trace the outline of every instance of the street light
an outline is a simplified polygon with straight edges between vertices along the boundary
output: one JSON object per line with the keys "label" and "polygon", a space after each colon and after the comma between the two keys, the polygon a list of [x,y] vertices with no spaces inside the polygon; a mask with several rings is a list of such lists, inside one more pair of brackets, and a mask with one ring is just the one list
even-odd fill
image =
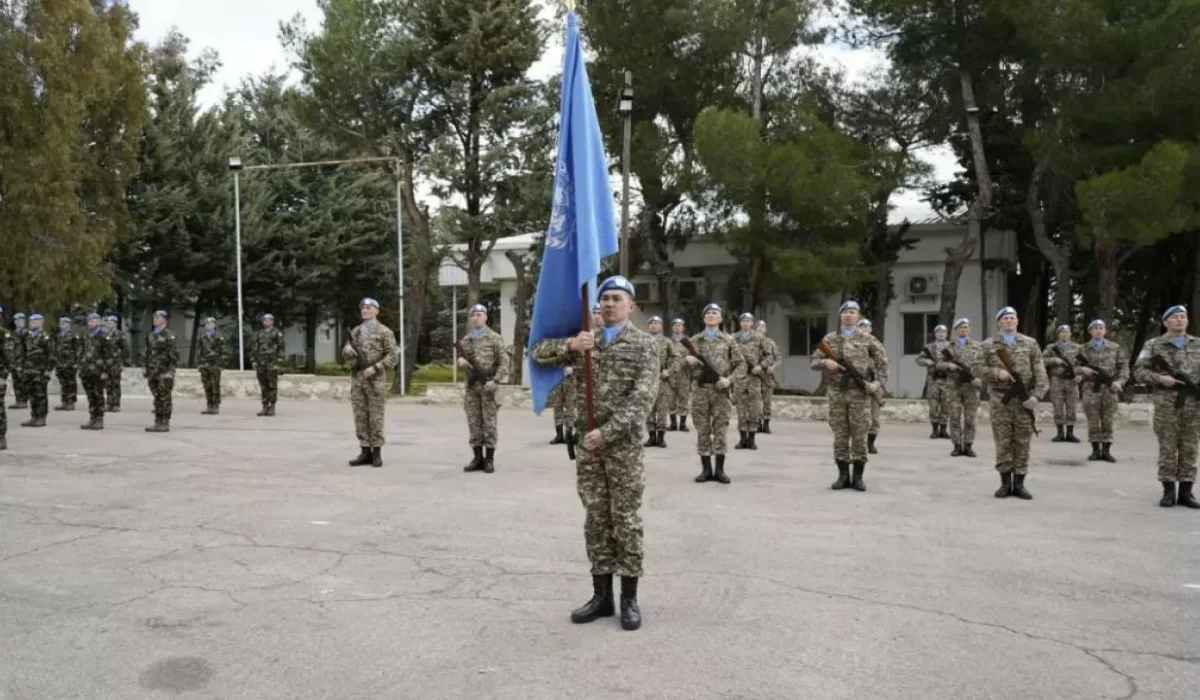
{"label": "street light", "polygon": [[236,267],[237,301],[239,371],[244,371],[244,322],[242,271],[241,237],[240,226],[240,172],[244,166],[240,157],[234,156],[229,159],[229,169],[233,172],[234,178],[235,210],[235,245]]}
{"label": "street light", "polygon": [[622,276],[629,277],[629,247],[628,243],[629,223],[629,197],[632,119],[634,91],[632,85],[632,75],[631,71],[625,71],[624,84],[618,105],[618,113],[624,120],[622,171],[622,193],[620,235],[621,242],[620,249],[620,272]]}

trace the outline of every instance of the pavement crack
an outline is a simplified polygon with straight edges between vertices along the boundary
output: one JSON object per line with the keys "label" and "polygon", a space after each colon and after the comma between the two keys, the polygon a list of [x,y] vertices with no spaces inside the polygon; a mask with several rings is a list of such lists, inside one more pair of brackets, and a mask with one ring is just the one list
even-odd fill
{"label": "pavement crack", "polygon": [[46,544],[38,547],[13,554],[0,558],[0,564],[17,558],[38,553],[53,548],[85,540],[93,539],[107,534],[107,531],[103,530],[102,531],[85,534],[78,537]]}

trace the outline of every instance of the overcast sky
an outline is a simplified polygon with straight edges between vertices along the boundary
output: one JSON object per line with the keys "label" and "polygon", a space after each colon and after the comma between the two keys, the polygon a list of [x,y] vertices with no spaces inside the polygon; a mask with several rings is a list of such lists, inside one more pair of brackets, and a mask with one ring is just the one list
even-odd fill
{"label": "overcast sky", "polygon": [[[217,51],[222,62],[213,84],[201,95],[206,104],[218,101],[226,88],[235,87],[243,77],[264,72],[272,68],[283,71],[289,68],[289,59],[278,38],[280,23],[298,15],[304,17],[312,28],[318,27],[321,19],[314,0],[128,0],[128,4],[140,18],[139,39],[156,44],[173,25],[190,40],[193,52],[209,47]],[[818,52],[822,59],[842,66],[850,76],[862,75],[882,62],[882,58],[873,52],[824,47]],[[929,213],[928,206],[921,202],[917,193],[904,193],[894,198],[899,212],[920,219]],[[935,166],[937,179],[949,180],[958,166],[944,148],[926,154],[926,159]],[[542,76],[558,72],[561,60],[561,40],[552,43],[534,71]]]}

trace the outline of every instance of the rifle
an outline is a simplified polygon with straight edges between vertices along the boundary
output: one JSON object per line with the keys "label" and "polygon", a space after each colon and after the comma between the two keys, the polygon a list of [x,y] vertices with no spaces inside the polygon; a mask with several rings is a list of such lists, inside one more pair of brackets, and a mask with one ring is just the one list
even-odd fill
{"label": "rifle", "polygon": [[684,337],[680,342],[689,353],[699,359],[702,364],[701,371],[697,381],[701,384],[714,384],[721,378],[720,374],[707,358],[702,355],[691,340],[690,338]]}
{"label": "rifle", "polygon": [[[1001,402],[1007,406],[1015,396],[1022,403],[1032,398],[1023,379],[1014,367],[1010,351],[1006,348],[997,348],[996,353],[1005,370],[1011,375],[1014,388],[1005,392]],[[1025,411],[1029,414],[1034,435],[1041,435],[1036,426],[1036,415],[1032,409],[1025,408]]]}
{"label": "rifle", "polygon": [[959,373],[957,380],[959,384],[973,383],[976,379],[969,367],[957,361],[954,356],[949,347],[945,347],[942,351],[943,356],[947,362],[955,365]]}
{"label": "rifle", "polygon": [[836,355],[826,342],[822,341],[818,345],[818,350],[824,354],[828,359],[833,360],[842,368],[843,374],[841,382],[841,386],[843,390],[847,388],[852,381],[855,384],[865,393],[867,392],[867,382],[854,366],[845,361],[843,355]]}
{"label": "rifle", "polygon": [[1094,392],[1100,392],[1104,386],[1111,386],[1115,380],[1113,376],[1107,372],[1099,368],[1089,361],[1081,352],[1077,357],[1076,361],[1079,366],[1091,369],[1096,373],[1092,379]]}
{"label": "rifle", "polygon": [[1166,359],[1160,355],[1153,355],[1149,362],[1149,367],[1157,373],[1170,376],[1180,383],[1169,389],[1176,392],[1175,407],[1177,411],[1183,409],[1188,396],[1200,399],[1200,386],[1198,386],[1183,374],[1172,369]]}
{"label": "rifle", "polygon": [[353,370],[354,375],[360,375],[365,368],[365,359],[362,352],[355,341],[350,329],[345,330],[348,343],[354,351],[355,355]]}
{"label": "rifle", "polygon": [[455,345],[458,356],[468,362],[468,371],[467,386],[470,387],[490,381],[490,377],[469,357],[461,340],[456,340]]}
{"label": "rifle", "polygon": [[936,369],[937,360],[929,346],[927,346],[922,349],[921,355],[925,356],[933,363],[927,369],[929,373],[935,379],[940,378]]}
{"label": "rifle", "polygon": [[1051,345],[1051,352],[1064,362],[1064,366],[1060,370],[1061,376],[1060,378],[1068,379],[1073,379],[1074,375],[1072,369],[1071,364],[1064,355],[1058,345]]}

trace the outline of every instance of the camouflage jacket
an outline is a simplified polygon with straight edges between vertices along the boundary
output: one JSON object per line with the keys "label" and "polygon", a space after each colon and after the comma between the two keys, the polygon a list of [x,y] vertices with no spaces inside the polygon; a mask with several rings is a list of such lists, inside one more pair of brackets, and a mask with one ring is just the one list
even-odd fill
{"label": "camouflage jacket", "polygon": [[669,372],[674,371],[678,358],[676,347],[680,347],[670,339],[662,335],[654,336],[652,335],[659,360],[659,366],[660,372],[665,371]]}
{"label": "camouflage jacket", "polygon": [[143,356],[143,371],[146,378],[174,372],[178,366],[179,354],[175,335],[168,328],[164,327],[158,334],[152,332],[147,336]]}
{"label": "camouflage jacket", "polygon": [[43,331],[36,333],[30,331],[26,336],[24,346],[24,354],[22,370],[25,374],[49,373],[55,369],[54,339]]}
{"label": "camouflage jacket", "polygon": [[766,346],[768,355],[771,359],[771,369],[763,374],[763,378],[769,382],[773,382],[775,378],[774,371],[778,366],[780,358],[778,346],[769,336],[763,335],[763,341]]}
{"label": "camouflage jacket", "polygon": [[[707,339],[707,331],[703,331],[690,338],[702,358],[707,360],[713,367],[721,378],[729,379],[732,384],[745,381],[747,370],[746,361],[736,341],[731,335],[718,331],[712,340]],[[704,385],[703,378],[703,364],[694,368],[693,377],[696,386]]]}
{"label": "camouflage jacket", "polygon": [[64,370],[77,367],[82,344],[82,338],[69,331],[65,336],[61,332],[55,338],[55,346],[54,351],[56,368]]}
{"label": "camouflage jacket", "polygon": [[[598,343],[592,353],[594,377],[594,403],[596,426],[605,436],[606,448],[611,448],[613,442],[640,440],[646,419],[657,397],[660,384],[660,361],[654,338],[631,324],[627,325],[609,344]],[[569,350],[569,339],[547,339],[535,344],[530,358],[540,364],[553,366],[582,365],[581,355]],[[580,391],[576,393],[577,416],[586,416],[586,392]]]}
{"label": "camouflage jacket", "polygon": [[106,333],[103,329],[98,328],[81,337],[79,360],[79,373],[84,376],[95,377],[106,374],[119,359],[119,350],[116,343],[110,334]]}
{"label": "camouflage jacket", "polygon": [[26,351],[26,342],[28,338],[28,328],[22,328],[14,331],[12,335],[12,361],[14,370],[18,370],[23,369]]}
{"label": "camouflage jacket", "polygon": [[944,352],[938,354],[939,369],[945,372],[948,378],[959,384],[967,383],[966,378],[956,364],[966,369],[976,378],[982,380],[986,367],[983,357],[983,345],[969,337],[961,347],[956,341],[951,341],[944,350],[948,350],[953,361],[947,360]]}
{"label": "camouflage jacket", "polygon": [[123,330],[118,327],[110,329],[105,328],[105,334],[108,341],[116,350],[110,353],[111,363],[110,368],[118,371],[125,365],[128,358],[129,349],[126,335]]}
{"label": "camouflage jacket", "polygon": [[849,365],[869,381],[873,372],[875,381],[882,385],[887,384],[889,366],[882,343],[872,336],[856,332],[847,338],[840,332],[830,332],[821,340],[838,355],[829,358],[817,346],[810,357],[810,369],[822,372],[827,393],[831,395],[846,392],[857,392],[861,394],[862,390],[853,382],[844,382],[844,373],[827,369],[824,362],[828,359],[832,359],[843,365]]}
{"label": "camouflage jacket", "polygon": [[1093,340],[1079,346],[1075,362],[1074,373],[1083,377],[1083,382],[1094,390],[1099,390],[1100,386],[1095,383],[1095,377],[1089,378],[1083,375],[1082,366],[1079,361],[1081,357],[1094,369],[1098,369],[1106,373],[1109,377],[1123,385],[1128,382],[1130,375],[1128,357],[1119,344],[1103,339],[1099,349],[1093,346]]}
{"label": "camouflage jacket", "polygon": [[6,379],[14,368],[12,367],[14,350],[13,347],[13,339],[12,334],[6,329],[0,326],[0,380]]}
{"label": "camouflage jacket", "polygon": [[1042,352],[1042,358],[1047,371],[1051,378],[1058,379],[1074,380],[1076,359],[1082,346],[1070,341],[1063,343],[1057,341],[1047,345]]}
{"label": "camouflage jacket", "polygon": [[1188,378],[1195,384],[1200,385],[1200,338],[1189,335],[1184,336],[1185,340],[1182,347],[1176,347],[1171,334],[1165,334],[1146,343],[1141,351],[1135,364],[1135,376],[1138,382],[1153,387],[1155,396],[1175,396],[1174,390],[1164,388],[1157,382],[1161,372],[1151,367],[1153,357],[1162,357],[1173,372]]}
{"label": "camouflage jacket", "polygon": [[366,323],[358,325],[350,332],[356,352],[361,353],[362,368],[375,367],[378,376],[384,375],[388,369],[394,368],[398,361],[398,356],[396,340],[393,331],[378,321],[372,321],[370,327],[366,327]]}
{"label": "camouflage jacket", "polygon": [[283,332],[275,326],[268,328],[263,328],[256,333],[251,354],[255,368],[276,368],[284,361],[285,351],[285,341]]}
{"label": "camouflage jacket", "polygon": [[[751,330],[747,335],[740,331],[733,336],[746,363],[746,374],[748,378],[760,379],[764,376],[773,372],[774,366],[778,358],[771,352],[767,338],[762,334]],[[750,371],[755,367],[759,367],[761,371],[756,375]]]}
{"label": "camouflage jacket", "polygon": [[508,348],[502,336],[490,328],[485,326],[480,337],[476,338],[473,332],[466,334],[461,340],[468,358],[472,362],[489,377],[499,385],[507,382],[509,373],[510,355]]}
{"label": "camouflage jacket", "polygon": [[693,372],[691,367],[686,361],[686,357],[690,354],[683,346],[681,340],[676,340],[673,336],[669,338],[673,346],[673,355],[675,359],[670,380],[672,382],[680,382],[690,384],[693,377]]}
{"label": "camouflage jacket", "polygon": [[[1021,378],[1030,394],[1040,400],[1046,396],[1049,390],[1049,379],[1037,341],[1032,337],[1018,333],[1015,337],[1014,345],[1009,349],[1013,366],[1012,371]],[[996,351],[1006,347],[1000,333],[982,342],[983,362],[984,370],[982,378],[988,383],[989,389],[1001,396],[1013,388],[1013,384],[1007,384],[1000,381],[998,371],[1005,368]]]}
{"label": "camouflage jacket", "polygon": [[222,335],[214,331],[211,336],[204,332],[197,340],[197,366],[201,368],[220,368],[224,363],[226,355],[226,340]]}
{"label": "camouflage jacket", "polygon": [[950,341],[934,341],[924,346],[921,352],[916,358],[916,363],[926,369],[932,379],[942,380],[949,377],[949,373],[945,369],[938,366],[941,356],[942,349],[949,346]]}

